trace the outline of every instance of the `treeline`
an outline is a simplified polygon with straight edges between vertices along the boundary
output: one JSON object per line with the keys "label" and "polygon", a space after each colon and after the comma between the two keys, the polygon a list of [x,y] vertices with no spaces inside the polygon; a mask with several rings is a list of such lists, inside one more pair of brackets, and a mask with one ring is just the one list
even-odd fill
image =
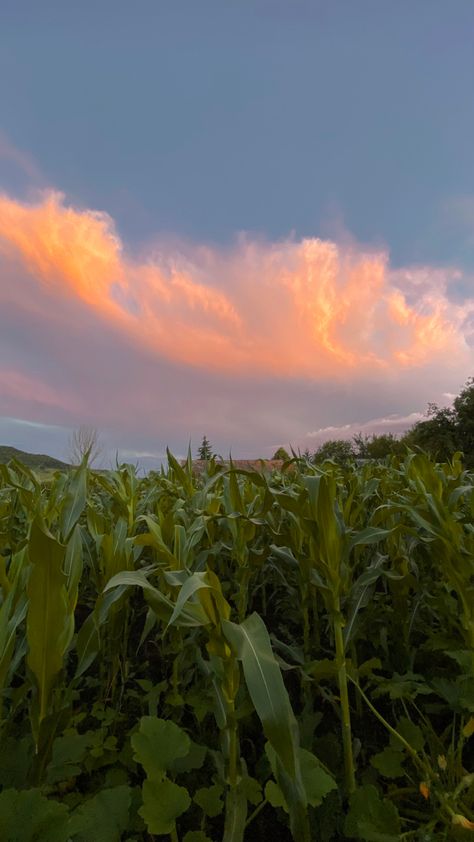
{"label": "treeline", "polygon": [[[378,460],[395,455],[404,455],[408,449],[423,451],[438,461],[448,461],[456,451],[462,451],[466,467],[474,467],[474,378],[470,378],[458,396],[454,400],[452,407],[440,407],[434,403],[429,403],[425,419],[417,422],[402,436],[398,437],[392,433],[367,435],[359,433],[351,439],[337,439],[326,441],[313,452],[306,450],[303,455],[312,462],[320,462],[330,459],[339,464],[344,464],[354,460],[370,459]],[[291,458],[284,448],[279,448],[273,458]]]}

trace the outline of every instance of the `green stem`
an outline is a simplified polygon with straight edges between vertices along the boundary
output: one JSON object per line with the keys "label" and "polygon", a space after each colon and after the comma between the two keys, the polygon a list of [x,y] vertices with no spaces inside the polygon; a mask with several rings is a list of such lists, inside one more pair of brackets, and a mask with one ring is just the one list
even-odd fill
{"label": "green stem", "polygon": [[246,829],[250,824],[258,815],[261,811],[266,805],[268,803],[266,798],[260,802],[248,818],[245,825]]}
{"label": "green stem", "polygon": [[401,742],[408,752],[417,766],[422,772],[426,771],[424,764],[420,760],[416,751],[395,728],[392,727],[377,710],[370,701],[358,683],[356,682],[348,676],[349,680],[354,684],[364,700],[376,717],[393,736]]}
{"label": "green stem", "polygon": [[177,832],[176,824],[175,823],[170,833],[170,836],[171,842],[179,842],[179,840]]}
{"label": "green stem", "polygon": [[303,634],[303,648],[304,658],[306,662],[310,660],[310,632],[309,609],[309,593],[310,587],[308,583],[304,582],[301,593],[302,597]]}
{"label": "green stem", "polygon": [[229,779],[229,785],[233,790],[237,784],[237,725],[234,710],[232,710],[229,716],[228,732],[229,740],[229,759],[228,763]]}
{"label": "green stem", "polygon": [[346,666],[342,616],[340,610],[339,598],[337,596],[334,601],[334,607],[333,626],[334,630],[337,672],[341,709],[342,736],[344,757],[346,792],[347,796],[351,794],[356,790],[352,745],[351,721],[348,688],[348,679]]}

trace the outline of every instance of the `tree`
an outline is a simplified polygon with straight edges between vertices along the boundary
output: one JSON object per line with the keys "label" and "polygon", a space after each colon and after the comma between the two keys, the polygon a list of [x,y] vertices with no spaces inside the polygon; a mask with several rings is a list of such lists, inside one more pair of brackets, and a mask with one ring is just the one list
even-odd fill
{"label": "tree", "polygon": [[212,452],[212,447],[206,436],[204,435],[200,446],[198,449],[198,459],[203,460],[207,460],[211,459],[213,455]]}
{"label": "tree", "polygon": [[471,377],[467,382],[459,395],[454,401],[454,411],[456,416],[457,444],[459,448],[463,452],[466,464],[470,467],[474,467],[474,378]]}
{"label": "tree", "polygon": [[401,439],[402,444],[410,448],[420,448],[438,461],[445,461],[451,458],[457,450],[462,449],[460,445],[457,414],[455,409],[447,407],[440,408],[435,403],[429,403],[426,420],[417,422]]}
{"label": "tree", "polygon": [[97,429],[91,426],[83,425],[74,430],[69,440],[69,457],[71,464],[76,465],[80,464],[87,455],[88,464],[92,464],[100,455],[103,449]]}
{"label": "tree", "polygon": [[330,440],[322,444],[316,451],[314,455],[314,462],[322,462],[326,460],[331,460],[341,465],[347,464],[355,457],[353,446],[351,440],[340,439],[335,440]]}
{"label": "tree", "polygon": [[288,453],[284,447],[279,447],[275,452],[273,456],[273,460],[279,460],[286,461],[290,459],[290,457]]}
{"label": "tree", "polygon": [[379,460],[392,455],[403,455],[406,449],[403,443],[392,433],[368,436],[359,433],[353,437],[356,456],[363,459],[368,459]]}

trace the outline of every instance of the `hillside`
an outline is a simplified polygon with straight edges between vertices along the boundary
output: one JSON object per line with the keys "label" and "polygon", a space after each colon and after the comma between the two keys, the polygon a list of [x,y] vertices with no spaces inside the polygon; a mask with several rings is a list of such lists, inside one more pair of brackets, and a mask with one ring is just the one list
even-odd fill
{"label": "hillside", "polygon": [[69,467],[66,463],[47,455],[39,454],[32,454],[15,448],[10,446],[4,446],[0,445],[0,464],[6,464],[14,458],[29,468],[44,470],[58,470],[65,469]]}

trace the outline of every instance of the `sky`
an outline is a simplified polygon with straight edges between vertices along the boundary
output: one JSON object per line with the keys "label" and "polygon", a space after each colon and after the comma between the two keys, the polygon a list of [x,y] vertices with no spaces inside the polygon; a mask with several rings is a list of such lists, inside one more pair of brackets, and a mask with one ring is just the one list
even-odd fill
{"label": "sky", "polygon": [[108,461],[117,457],[149,467],[159,463],[167,446],[179,456],[207,435],[217,454],[268,458],[279,445],[314,450],[324,439],[385,431],[400,433],[423,416],[429,401],[447,406],[474,371],[474,5],[471,0],[356,0],[135,0],[82,0],[81,4],[59,0],[1,0],[0,15],[0,443],[67,459],[70,433],[83,423],[99,429]]}

